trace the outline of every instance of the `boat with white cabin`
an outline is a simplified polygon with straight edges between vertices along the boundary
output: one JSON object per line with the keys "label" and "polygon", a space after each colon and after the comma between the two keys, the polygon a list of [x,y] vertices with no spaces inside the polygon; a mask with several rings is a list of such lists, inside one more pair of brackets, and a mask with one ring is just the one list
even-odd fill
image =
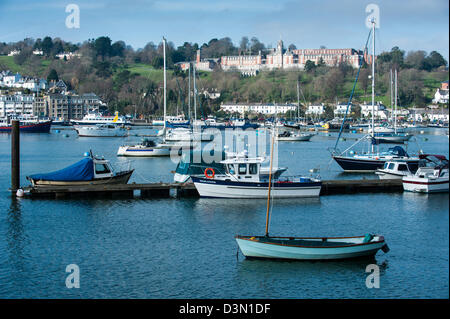
{"label": "boat with white cabin", "polygon": [[80,120],[71,119],[70,122],[73,125],[82,125],[84,126],[89,125],[106,124],[129,125],[132,123],[124,116],[119,116],[119,112],[117,111],[116,111],[114,116],[107,116],[103,115],[100,113],[90,113],[86,115]]}
{"label": "boat with white cabin", "polygon": [[155,143],[153,140],[145,139],[140,143],[133,145],[123,145],[118,148],[117,156],[141,157],[169,156],[170,156],[170,148],[165,147]]}
{"label": "boat with white cabin", "polygon": [[94,126],[74,126],[75,129],[79,137],[124,137],[128,135],[128,130],[123,126],[118,125],[114,124],[98,124]]}
{"label": "boat with white cabin", "polygon": [[422,193],[445,192],[449,192],[449,166],[448,161],[445,156],[439,155],[434,155],[424,154],[420,156],[421,160],[421,164],[415,174],[410,174],[402,178],[404,191],[418,192]]}

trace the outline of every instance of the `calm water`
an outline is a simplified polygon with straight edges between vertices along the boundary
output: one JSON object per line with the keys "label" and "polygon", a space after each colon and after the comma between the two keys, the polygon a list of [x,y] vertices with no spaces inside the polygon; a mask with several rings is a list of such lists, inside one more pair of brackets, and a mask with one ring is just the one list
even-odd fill
{"label": "calm water", "polygon": [[[10,183],[10,136],[2,134],[0,141],[0,298],[7,298],[449,298],[449,193],[428,195],[407,193],[389,194],[363,194],[324,196],[319,199],[291,200],[275,200],[270,233],[274,235],[313,236],[344,236],[361,235],[369,232],[383,234],[392,250],[387,254],[379,252],[374,260],[335,262],[290,262],[247,260],[240,254],[236,259],[237,245],[233,237],[237,234],[264,234],[266,200],[169,199],[135,200],[51,200],[11,199],[7,190]],[[26,175],[59,169],[78,160],[89,149],[119,163],[126,161],[115,156],[118,146],[126,142],[139,141],[139,137],[116,139],[77,138],[75,131],[63,131],[59,133],[21,135],[21,184],[27,186]],[[327,147],[334,146],[336,133],[321,133],[309,142],[279,143],[280,165],[289,167],[289,174],[308,174],[310,168],[320,168],[321,178],[361,178],[357,175],[342,174],[336,163],[331,162]],[[167,158],[143,158],[131,160],[136,171],[131,182],[170,181],[176,165]],[[448,141],[444,130],[421,129],[417,133],[417,142],[411,142],[407,150],[412,154],[420,148],[429,153],[449,154]],[[367,289],[365,268],[370,262],[381,266],[380,289]],[[65,284],[67,264],[77,264],[80,268],[80,289],[67,289]],[[346,141],[340,142],[341,149],[351,145],[361,135],[346,133]],[[137,133],[149,133],[149,130],[136,130]]]}

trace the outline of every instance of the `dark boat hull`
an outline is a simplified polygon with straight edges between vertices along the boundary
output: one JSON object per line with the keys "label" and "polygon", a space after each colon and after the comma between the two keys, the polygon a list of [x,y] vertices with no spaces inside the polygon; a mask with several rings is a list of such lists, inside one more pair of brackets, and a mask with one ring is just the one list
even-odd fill
{"label": "dark boat hull", "polygon": [[36,180],[28,178],[31,182],[33,187],[50,187],[59,186],[63,187],[72,186],[97,185],[108,184],[127,184],[131,176],[135,169],[132,170],[120,172],[113,177],[101,178],[88,181],[56,181]]}
{"label": "dark boat hull", "polygon": [[[51,127],[52,121],[44,121],[46,122],[42,122],[34,124],[20,124],[19,128],[20,132],[33,133],[49,133]],[[11,126],[0,126],[0,132],[5,133],[10,133],[11,131]]]}
{"label": "dark boat hull", "polygon": [[[383,159],[381,158],[377,160],[375,159],[371,160],[367,159],[363,159],[341,156],[332,156],[335,161],[339,164],[344,171],[349,172],[372,172],[378,169],[382,169],[386,161],[391,159]],[[410,160],[412,161],[408,161],[408,165],[410,165],[413,167],[418,167],[418,161]]]}

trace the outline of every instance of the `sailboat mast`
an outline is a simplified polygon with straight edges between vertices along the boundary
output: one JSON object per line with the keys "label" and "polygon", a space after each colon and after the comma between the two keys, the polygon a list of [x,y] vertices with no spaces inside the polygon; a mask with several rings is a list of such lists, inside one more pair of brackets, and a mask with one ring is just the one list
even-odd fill
{"label": "sailboat mast", "polygon": [[276,130],[276,126],[275,126],[272,133],[271,148],[271,150],[270,155],[271,153],[270,162],[269,178],[268,193],[267,206],[266,217],[266,221],[265,236],[268,237],[269,233],[269,218],[270,208],[270,204],[272,177],[273,154],[273,152],[274,142]]}
{"label": "sailboat mast", "polygon": [[190,121],[191,115],[191,63],[189,62],[188,80],[188,117]]}
{"label": "sailboat mast", "polygon": [[394,74],[395,80],[395,102],[394,121],[394,125],[395,135],[397,132],[397,108],[398,90],[397,92],[398,85],[397,81],[398,81],[397,73],[397,69],[395,69],[395,76]]}
{"label": "sailboat mast", "polygon": [[164,107],[164,124],[163,129],[165,133],[166,127],[166,80],[167,82],[166,75],[166,40],[163,36],[163,61],[164,79],[164,103],[163,101]]}
{"label": "sailboat mast", "polygon": [[393,73],[391,68],[390,71],[390,96],[391,114],[391,120],[390,118],[391,124],[394,120],[393,118],[394,110],[394,103],[393,84]]}
{"label": "sailboat mast", "polygon": [[[374,133],[375,129],[374,124],[374,114],[375,94],[375,21],[376,20],[372,19],[372,68],[372,138],[374,137]],[[372,154],[374,150],[374,146],[372,142]]]}
{"label": "sailboat mast", "polygon": [[197,119],[196,112],[196,103],[197,99],[196,79],[196,69],[195,64],[194,62],[193,69],[193,77],[194,95],[194,123],[195,123]]}
{"label": "sailboat mast", "polygon": [[299,93],[299,81],[297,78],[297,117],[299,122],[300,120],[300,104],[299,100],[300,102]]}

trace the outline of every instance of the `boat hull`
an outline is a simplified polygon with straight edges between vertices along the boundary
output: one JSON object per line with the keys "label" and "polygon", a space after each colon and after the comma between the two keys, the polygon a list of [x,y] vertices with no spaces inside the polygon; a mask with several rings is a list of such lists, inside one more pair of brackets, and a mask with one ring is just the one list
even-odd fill
{"label": "boat hull", "polygon": [[400,144],[402,144],[410,139],[412,135],[393,136],[385,135],[387,136],[376,136],[374,137],[377,142],[380,143]]}
{"label": "boat hull", "polygon": [[314,135],[312,134],[310,135],[295,136],[285,137],[277,137],[277,140],[280,141],[309,141]]}
{"label": "boat hull", "polygon": [[118,156],[137,157],[147,157],[166,156],[170,156],[170,149],[166,148],[144,147],[146,148],[126,147],[120,147],[117,154]]}
{"label": "boat hull", "polygon": [[[345,172],[374,172],[378,170],[378,169],[382,169],[386,161],[390,160],[395,159],[394,157],[388,158],[379,157],[378,159],[374,158],[373,159],[361,158],[350,157],[344,156],[336,156],[332,155],[333,158]],[[411,160],[407,163],[414,165],[418,165],[418,160]]]}
{"label": "boat hull", "polygon": [[449,191],[449,179],[439,178],[435,179],[423,178],[418,178],[414,176],[408,176],[403,178],[403,187],[405,191],[424,193],[447,192]]}
{"label": "boat hull", "polygon": [[374,256],[379,249],[383,249],[386,244],[382,236],[375,237],[375,240],[365,243],[362,242],[364,236],[359,237],[341,238],[326,238],[325,242],[320,238],[296,238],[278,237],[269,237],[269,241],[262,237],[236,236],[236,240],[241,251],[246,258],[282,259],[299,260],[335,260],[355,258]]}
{"label": "boat hull", "polygon": [[[20,124],[19,129],[20,132],[29,133],[49,133],[51,127],[52,121],[44,121],[46,122],[41,122],[33,124]],[[11,126],[0,126],[0,133],[10,133],[11,131]]]}
{"label": "boat hull", "polygon": [[[240,182],[216,180],[191,176],[191,178],[195,186],[201,197],[228,198],[267,198],[268,186],[268,182]],[[271,191],[271,196],[275,198],[288,198],[311,197],[319,197],[322,183],[320,182],[308,182],[276,183],[276,182],[272,184]]]}
{"label": "boat hull", "polygon": [[112,177],[100,178],[88,181],[56,181],[40,180],[30,179],[33,187],[42,187],[65,186],[78,186],[91,185],[114,184],[127,184],[131,176],[135,169],[117,173],[116,175]]}

